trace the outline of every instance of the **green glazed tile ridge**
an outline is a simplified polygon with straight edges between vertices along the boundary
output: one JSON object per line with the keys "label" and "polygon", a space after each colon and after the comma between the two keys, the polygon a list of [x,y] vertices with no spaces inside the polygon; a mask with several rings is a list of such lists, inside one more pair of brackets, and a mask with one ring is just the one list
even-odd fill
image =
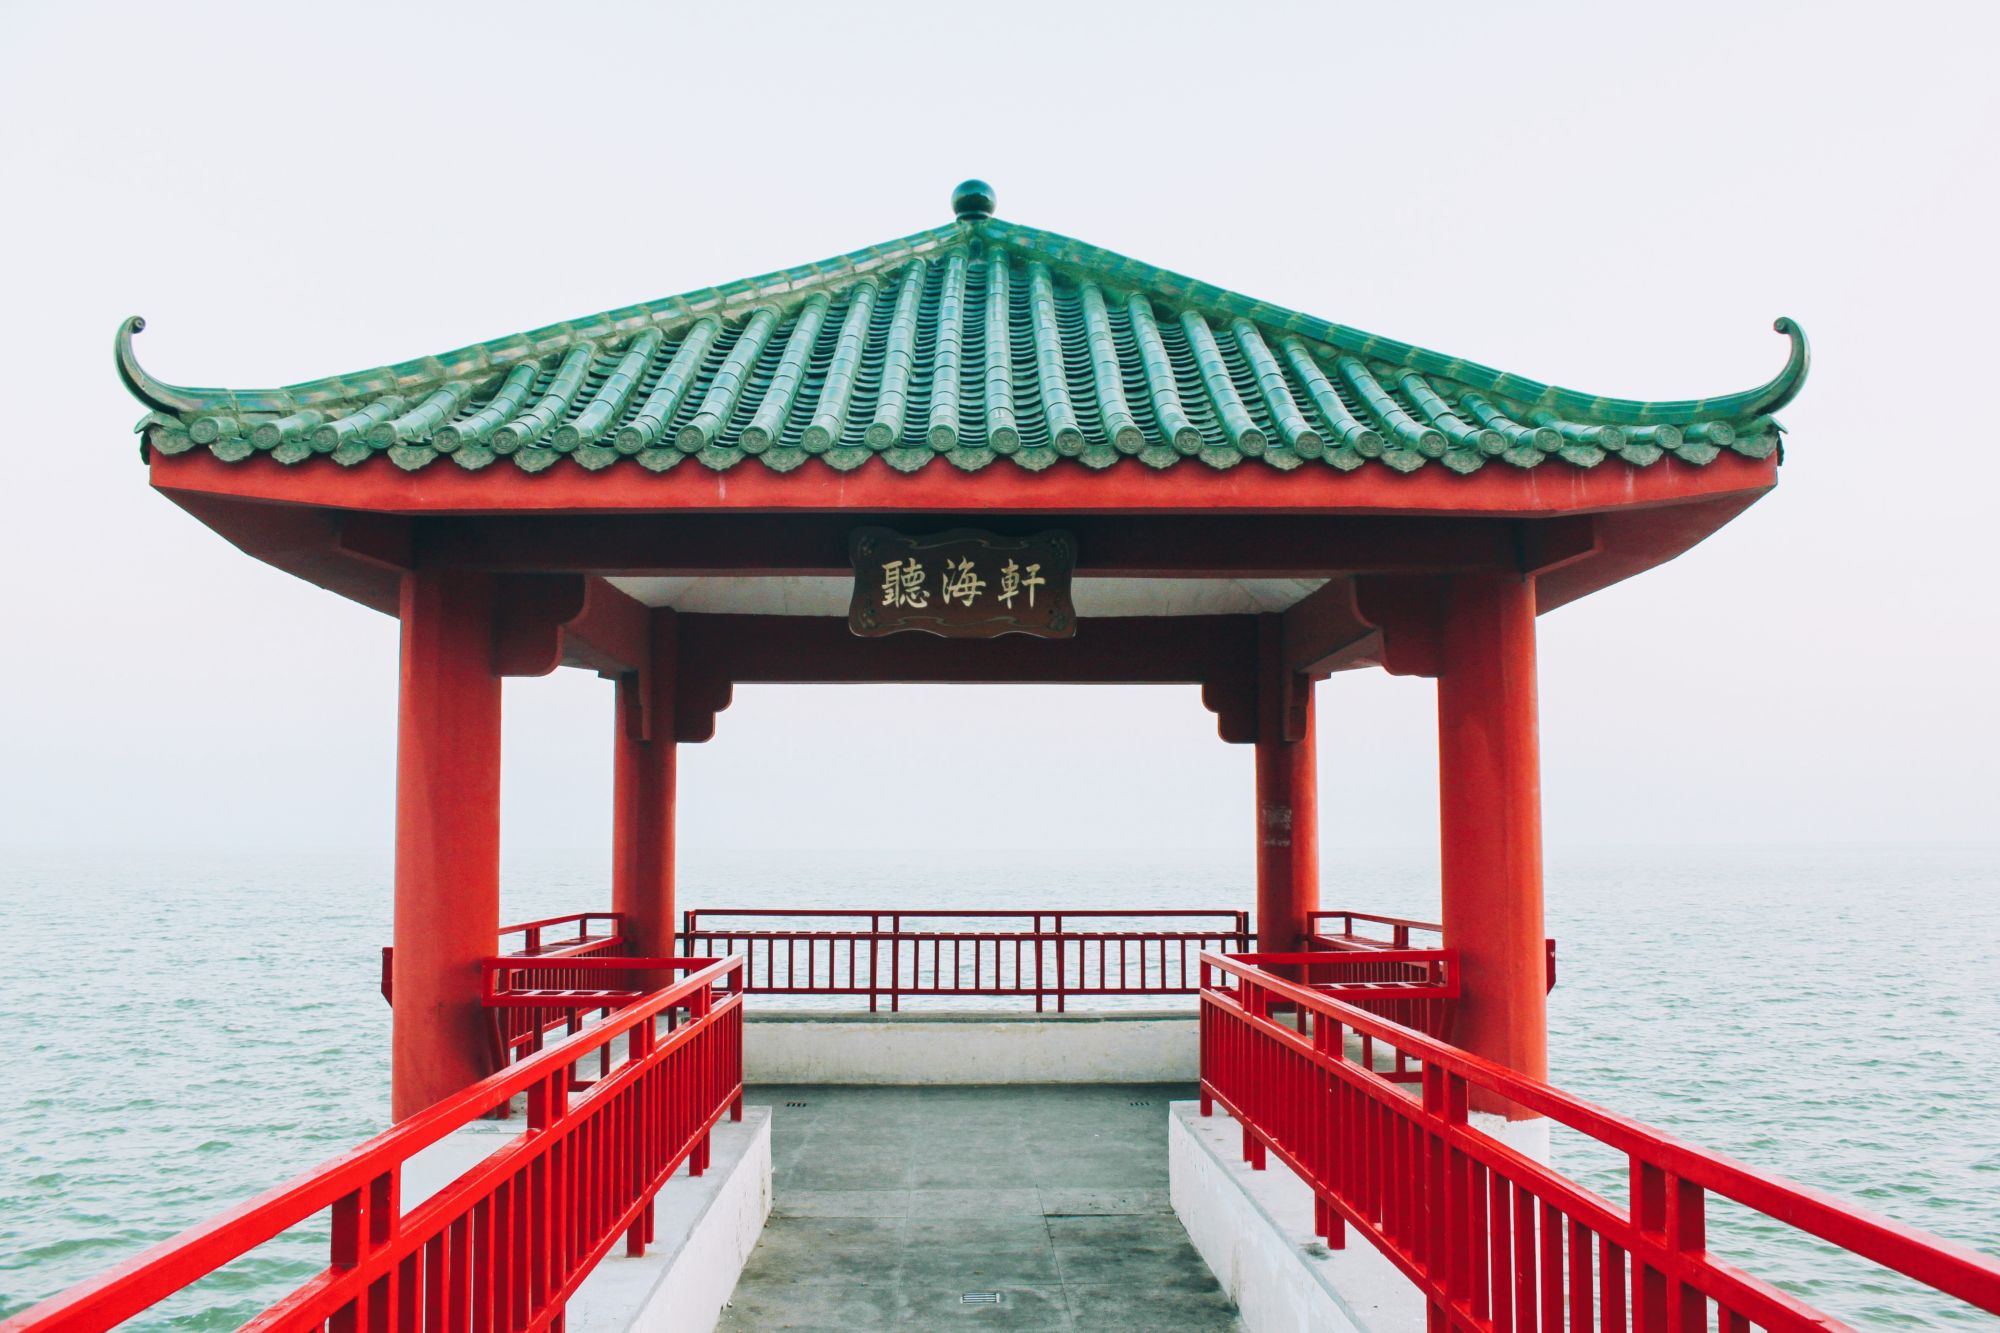
{"label": "green glazed tile ridge", "polygon": [[1029,264],[1031,323],[1035,351],[1036,375],[1042,408],[1053,443],[1060,454],[1071,457],[1081,455],[1086,444],[1071,398],[1065,367],[1051,271],[1045,263]]}
{"label": "green glazed tile ridge", "polygon": [[1330,380],[1299,338],[1292,336],[1281,341],[1287,361],[1343,447],[1352,449],[1360,459],[1379,457],[1383,448],[1381,436],[1371,427],[1356,417],[1340,396]]}
{"label": "green glazed tile ridge", "polygon": [[1536,449],[1543,453],[1554,452],[1560,445],[1563,439],[1557,431],[1547,427],[1528,427],[1514,420],[1484,395],[1475,390],[1466,389],[1460,395],[1460,402],[1477,421],[1499,435],[1508,447]]}
{"label": "green glazed tile ridge", "polygon": [[433,440],[434,447],[447,452],[482,443],[520,410],[538,377],[538,366],[530,362],[515,367],[507,376],[491,400],[481,409],[464,420],[440,427]]}
{"label": "green glazed tile ridge", "polygon": [[1302,458],[1317,458],[1324,452],[1324,443],[1318,432],[1311,426],[1293,398],[1282,370],[1255,325],[1239,317],[1231,323],[1231,332],[1248,362],[1286,446]]}
{"label": "green glazed tile ridge", "polygon": [[712,316],[700,320],[689,330],[656,385],[644,401],[634,419],[618,431],[615,446],[621,453],[636,454],[659,442],[696,377],[706,355],[721,331],[721,322]]}
{"label": "green glazed tile ridge", "polygon": [[561,427],[554,438],[556,447],[566,452],[594,443],[606,433],[624,408],[661,341],[661,333],[656,329],[648,329],[633,339],[627,350],[575,420]]}
{"label": "green glazed tile ridge", "polygon": [[1128,309],[1142,358],[1156,416],[1169,443],[1182,455],[1193,455],[1202,447],[1201,435],[1183,410],[1175,375],[1161,337],[1150,301],[1142,295],[1134,294],[1129,301]]}
{"label": "green glazed tile ridge", "polygon": [[1346,382],[1385,426],[1400,446],[1425,457],[1436,457],[1443,454],[1446,442],[1442,433],[1418,423],[1390,395],[1371,370],[1355,356],[1339,358],[1337,367]]}
{"label": "green glazed tile ridge", "polygon": [[1499,432],[1490,428],[1476,428],[1459,417],[1422,375],[1412,370],[1406,370],[1396,377],[1396,382],[1424,420],[1443,434],[1452,445],[1459,448],[1474,448],[1487,455],[1500,453],[1507,443]]}
{"label": "green glazed tile ridge", "polygon": [[961,254],[954,254],[945,259],[935,335],[930,412],[925,438],[932,449],[941,452],[955,448],[961,428],[964,364],[964,315],[967,279],[967,259]]}
{"label": "green glazed tile ridge", "polygon": [[302,440],[327,419],[327,413],[314,409],[307,409],[288,416],[260,423],[252,433],[252,444],[260,450],[271,450],[288,441]]}
{"label": "green glazed tile ridge", "polygon": [[693,417],[677,434],[675,443],[684,453],[699,454],[713,445],[732,415],[742,395],[751,372],[767,341],[778,326],[779,315],[775,308],[767,306],[757,310],[743,328],[709,386]]}
{"label": "green glazed tile ridge", "polygon": [[872,279],[864,279],[856,285],[850,294],[848,307],[815,413],[802,438],[802,447],[809,452],[823,453],[841,439],[846,430],[847,416],[862,358],[879,285]]}
{"label": "green glazed tile ridge", "polygon": [[917,315],[927,277],[927,265],[920,259],[907,268],[902,278],[886,344],[883,377],[876,413],[865,433],[865,442],[873,450],[889,449],[902,438],[908,409],[910,384],[914,374]]}
{"label": "green glazed tile ridge", "polygon": [[349,440],[363,435],[375,426],[401,413],[405,402],[400,395],[391,394],[383,396],[347,415],[323,423],[314,430],[311,437],[314,451],[325,453],[336,452]]}
{"label": "green glazed tile ridge", "polygon": [[1254,456],[1263,452],[1266,442],[1237,393],[1212,332],[1205,318],[1195,310],[1183,311],[1180,323],[1192,348],[1202,384],[1231,444],[1242,454]]}
{"label": "green glazed tile ridge", "polygon": [[574,347],[564,357],[547,389],[515,417],[494,431],[491,437],[491,447],[499,454],[512,454],[524,446],[538,442],[567,412],[582,387],[594,355],[595,347],[586,343]]}
{"label": "green glazed tile ridge", "polygon": [[367,438],[375,447],[385,449],[410,440],[423,438],[445,422],[471,393],[473,387],[469,382],[461,380],[448,383],[427,396],[410,410],[370,429]]}
{"label": "green glazed tile ridge", "polygon": [[1106,435],[1120,453],[1137,454],[1144,447],[1145,439],[1127,402],[1116,341],[1111,328],[1109,311],[1101,288],[1094,281],[1081,284],[1087,338],[1099,411]]}
{"label": "green glazed tile ridge", "polygon": [[1004,252],[992,251],[985,260],[986,274],[985,382],[984,393],[988,447],[1001,454],[1013,454],[1022,447],[1015,406],[1015,381],[1011,332],[1011,269]]}
{"label": "green glazed tile ridge", "polygon": [[808,298],[788,339],[772,381],[740,441],[741,447],[752,453],[764,453],[780,438],[806,376],[807,366],[829,307],[829,301],[825,294],[817,293]]}

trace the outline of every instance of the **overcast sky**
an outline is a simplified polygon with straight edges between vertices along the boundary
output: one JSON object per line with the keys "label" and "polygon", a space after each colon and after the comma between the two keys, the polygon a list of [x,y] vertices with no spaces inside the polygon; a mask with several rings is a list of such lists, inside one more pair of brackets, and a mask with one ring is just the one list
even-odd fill
{"label": "overcast sky", "polygon": [[[254,388],[358,369],[835,254],[941,223],[961,177],[993,181],[1002,215],[1319,315],[1590,392],[1671,399],[1751,388],[1783,362],[1773,316],[1798,317],[1815,343],[1777,491],[1693,553],[1541,622],[1545,809],[1550,842],[1995,840],[2000,781],[1994,576],[1996,80],[2000,11],[1989,5],[1446,6],[952,6],[399,6],[7,5],[0,47],[0,272],[6,652],[0,654],[0,842],[388,846],[392,830],[396,625],[241,555],[147,487],[109,347],[121,316],[147,316],[141,359],[167,381]],[[1252,849],[1250,750],[1220,743],[1192,688],[745,688],[710,744],[683,750],[681,821],[687,848],[996,845]],[[1434,687],[1354,672],[1319,687],[1323,838],[1328,849],[1435,842]],[[572,671],[506,685],[508,846],[590,846],[608,839],[611,687]],[[1021,793],[1022,823],[990,822],[993,792]]]}

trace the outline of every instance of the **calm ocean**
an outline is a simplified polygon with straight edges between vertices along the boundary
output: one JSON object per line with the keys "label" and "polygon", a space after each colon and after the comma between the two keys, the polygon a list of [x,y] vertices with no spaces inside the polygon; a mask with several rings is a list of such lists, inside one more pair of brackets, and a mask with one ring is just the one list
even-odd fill
{"label": "calm ocean", "polygon": [[[1549,931],[1558,938],[1561,978],[1551,1001],[1553,1079],[1562,1086],[1683,1136],[1990,1252],[2000,1251],[2000,848],[1603,850],[1554,856],[1548,878]],[[0,1009],[19,1043],[0,1102],[0,1317],[95,1272],[380,1130],[387,1115],[388,1010],[376,988],[389,917],[386,861],[352,854],[240,852],[223,855],[7,854],[0,864],[0,912],[17,944],[0,974]],[[680,878],[684,906],[1248,906],[1250,868],[1240,856],[967,857],[943,875],[922,857],[840,855],[689,858]],[[1714,1205],[1712,1246],[1861,1327],[1996,1326],[1905,1282]],[[325,1261],[324,1234],[301,1229],[154,1312],[148,1327],[231,1328]],[[1342,855],[1329,848],[1324,905],[1429,916],[1436,911],[1434,871],[1420,855]],[[506,869],[509,920],[606,905],[601,855],[514,856]],[[1557,1163],[1622,1202],[1624,1164],[1559,1134]]]}

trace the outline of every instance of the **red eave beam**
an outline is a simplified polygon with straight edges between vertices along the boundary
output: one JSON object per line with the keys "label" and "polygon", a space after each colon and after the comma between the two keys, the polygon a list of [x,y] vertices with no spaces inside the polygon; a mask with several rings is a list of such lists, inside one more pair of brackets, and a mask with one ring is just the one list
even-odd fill
{"label": "red eave beam", "polygon": [[1247,615],[1094,618],[1080,627],[1076,639],[1049,640],[1013,635],[991,640],[950,640],[918,633],[879,638],[857,638],[842,618],[683,614],[677,616],[680,671],[676,733],[683,742],[702,742],[714,735],[715,713],[728,706],[734,685],[745,683],[1173,683],[1202,685],[1204,703],[1218,715],[1222,739],[1243,743],[1255,740],[1257,728],[1258,617]]}
{"label": "red eave beam", "polygon": [[561,513],[747,510],[778,512],[1093,513],[1382,513],[1524,517],[1670,503],[1733,492],[1761,491],[1775,484],[1777,461],[1726,454],[1701,467],[1668,457],[1642,470],[1609,462],[1592,470],[1549,464],[1529,471],[1495,463],[1467,477],[1436,466],[1405,474],[1374,465],[1350,473],[1312,464],[1287,473],[1253,463],[1222,471],[1185,463],[1159,471],[1128,459],[1098,472],[1064,464],[1036,474],[1000,463],[972,474],[938,462],[906,475],[877,460],[844,474],[812,461],[791,473],[775,473],[752,461],[718,473],[691,460],[662,475],[624,464],[599,474],[566,465],[530,475],[503,463],[472,473],[443,460],[416,472],[404,472],[382,457],[345,469],[314,463],[288,467],[261,457],[228,464],[200,451],[177,455],[153,454],[152,483],[159,488],[327,507],[403,513]]}
{"label": "red eave beam", "polygon": [[[1522,521],[1473,517],[1444,519],[1380,515],[1345,516],[1277,514],[1255,517],[1203,514],[1097,516],[998,512],[977,517],[980,528],[1025,534],[1058,525],[1077,537],[1079,577],[1321,577],[1338,572],[1489,571],[1517,569],[1524,542]],[[417,555],[424,563],[489,571],[579,572],[618,576],[847,576],[851,571],[848,536],[863,517],[851,514],[755,514],[694,512],[665,514],[430,516],[399,521],[411,522]],[[963,514],[920,512],[894,515],[895,524],[907,531],[937,531],[968,524]],[[353,515],[354,519],[383,522],[381,515]]]}

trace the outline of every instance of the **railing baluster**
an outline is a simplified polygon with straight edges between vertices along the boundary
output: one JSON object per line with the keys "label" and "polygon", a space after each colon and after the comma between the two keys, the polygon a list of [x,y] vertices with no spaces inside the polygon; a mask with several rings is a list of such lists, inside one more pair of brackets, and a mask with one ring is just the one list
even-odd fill
{"label": "railing baluster", "polygon": [[1554,1205],[1543,1202],[1540,1208],[1537,1250],[1540,1262],[1537,1276],[1541,1306],[1540,1327],[1543,1333],[1563,1333],[1563,1218]]}
{"label": "railing baluster", "polygon": [[1627,1333],[1629,1305],[1627,1295],[1627,1257],[1625,1251],[1606,1237],[1600,1237],[1600,1300],[1602,1333]]}
{"label": "railing baluster", "polygon": [[1514,1239],[1514,1302],[1516,1325],[1526,1333],[1536,1327],[1538,1310],[1537,1289],[1537,1236],[1535,1199],[1528,1189],[1517,1183],[1512,1188],[1514,1208],[1512,1224]]}

